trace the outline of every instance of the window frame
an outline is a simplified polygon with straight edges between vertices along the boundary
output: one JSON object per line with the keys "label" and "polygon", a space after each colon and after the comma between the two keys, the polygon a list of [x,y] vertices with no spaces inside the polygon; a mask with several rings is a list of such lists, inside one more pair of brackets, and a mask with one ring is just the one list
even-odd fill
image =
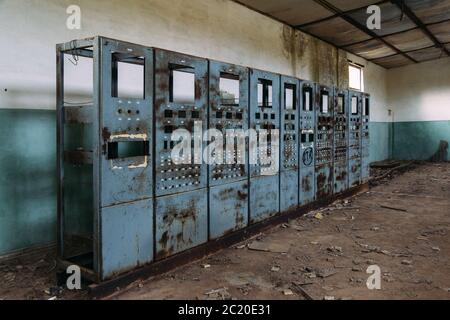
{"label": "window frame", "polygon": [[[349,69],[348,67],[349,73],[349,89],[361,92],[364,92],[364,66],[354,63],[353,63],[349,61]],[[351,72],[351,68],[354,68],[359,70],[360,76],[360,81],[359,88],[352,87],[351,85],[350,76]]]}

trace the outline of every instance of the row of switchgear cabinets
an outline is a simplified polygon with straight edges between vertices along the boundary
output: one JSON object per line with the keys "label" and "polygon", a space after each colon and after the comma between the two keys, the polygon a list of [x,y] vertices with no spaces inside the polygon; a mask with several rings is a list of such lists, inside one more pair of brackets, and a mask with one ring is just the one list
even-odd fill
{"label": "row of switchgear cabinets", "polygon": [[[60,168],[92,168],[93,243],[91,268],[100,282],[137,267],[163,259],[245,228],[279,214],[342,192],[368,181],[369,141],[369,112],[370,98],[368,94],[340,89],[273,73],[98,37],[78,43],[58,45],[58,82],[63,80],[63,56],[76,54],[92,57],[94,62],[94,102],[92,106],[65,105],[63,85],[58,93]],[[279,130],[278,134],[269,133],[268,146],[279,146],[279,168],[271,173],[270,164],[250,161],[250,140],[245,138],[233,152],[223,150],[224,156],[239,161],[210,164],[194,161],[190,164],[178,164],[170,157],[175,144],[171,137],[176,129],[184,128],[193,133],[190,147],[194,149],[197,142],[204,148],[208,145],[194,130],[199,123],[222,132],[229,130]],[[127,98],[119,94],[120,62],[143,67],[144,89],[142,97]],[[92,123],[93,150],[69,150],[64,128],[69,123],[83,125]],[[63,245],[69,234],[67,223],[61,223],[59,233]],[[61,198],[67,197],[67,189],[62,188],[66,180],[60,174]],[[60,222],[64,219],[65,201],[61,199],[59,208]],[[60,256],[70,261],[69,255],[60,244]],[[71,197],[77,197],[77,188],[71,188]],[[193,152],[186,157],[196,157]]]}

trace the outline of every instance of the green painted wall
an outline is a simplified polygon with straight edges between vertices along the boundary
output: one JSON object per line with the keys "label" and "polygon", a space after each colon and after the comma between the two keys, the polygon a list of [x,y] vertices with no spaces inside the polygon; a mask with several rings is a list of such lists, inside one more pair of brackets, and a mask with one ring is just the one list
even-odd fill
{"label": "green painted wall", "polygon": [[1,138],[0,149],[0,255],[24,248],[51,243],[55,240],[56,226],[56,130],[56,117],[54,111],[36,110],[10,110],[0,109],[0,134]]}
{"label": "green painted wall", "polygon": [[[56,111],[34,110],[0,110],[0,131],[2,138],[0,149],[0,162],[2,166],[0,173],[0,255],[24,248],[48,244],[55,241],[56,223]],[[441,140],[450,141],[450,121],[438,121],[434,122],[403,122],[399,123],[375,122],[370,123],[371,145],[371,162],[389,158],[392,151],[395,159],[416,159],[425,160],[431,157],[437,150]],[[90,219],[91,214],[91,204],[90,191],[73,201],[68,199],[68,207],[76,209],[70,210],[68,218],[75,234],[88,234],[92,227]],[[67,178],[88,190],[91,184],[89,168],[83,174],[79,171],[72,175],[67,170]],[[86,133],[75,131],[72,137],[83,137]]]}
{"label": "green painted wall", "polygon": [[[424,121],[420,122],[396,122],[393,126],[393,141],[394,145],[393,154],[393,159],[412,160],[428,160],[437,152],[441,141],[446,141],[450,144],[450,121]],[[447,160],[449,160],[450,153],[447,149]]]}
{"label": "green painted wall", "polygon": [[392,126],[392,123],[386,122],[372,122],[369,124],[370,136],[370,162],[381,161],[390,158],[391,148],[391,143],[390,134]]}

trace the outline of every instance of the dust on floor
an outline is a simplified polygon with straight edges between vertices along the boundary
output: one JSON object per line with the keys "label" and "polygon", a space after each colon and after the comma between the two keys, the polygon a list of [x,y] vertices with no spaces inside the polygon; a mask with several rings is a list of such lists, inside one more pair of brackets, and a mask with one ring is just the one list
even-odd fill
{"label": "dust on floor", "polygon": [[[336,203],[331,206],[272,229],[252,239],[163,275],[136,282],[116,292],[109,299],[333,299],[450,299],[450,242],[448,236],[450,229],[450,163],[440,164],[423,164],[384,184],[372,188],[370,192]],[[86,292],[73,293],[57,290],[53,273],[53,255],[38,258],[34,261],[18,261],[0,264],[0,299],[47,299],[53,295],[62,299],[87,298]],[[370,275],[366,273],[368,266],[378,266],[381,271],[381,290],[368,290],[366,282]]]}

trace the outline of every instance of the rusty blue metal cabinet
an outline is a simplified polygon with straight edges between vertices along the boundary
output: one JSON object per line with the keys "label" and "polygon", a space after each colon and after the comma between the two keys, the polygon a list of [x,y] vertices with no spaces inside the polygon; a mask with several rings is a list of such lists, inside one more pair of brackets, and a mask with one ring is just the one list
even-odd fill
{"label": "rusty blue metal cabinet", "polygon": [[[207,166],[202,159],[204,144],[203,139],[203,131],[207,125],[208,99],[208,64],[207,60],[155,48],[155,150],[155,172],[156,216],[155,231],[156,253],[157,259],[161,259],[207,242],[208,238],[207,173]],[[175,155],[180,159],[173,159],[172,154],[179,143],[186,143],[186,149]],[[181,131],[188,135],[176,140],[174,133]]]}
{"label": "rusty blue metal cabinet", "polygon": [[[258,143],[262,142],[262,129],[272,133],[267,138],[268,150],[257,147],[254,139],[249,139],[250,175],[250,201],[249,205],[250,217],[250,223],[254,223],[262,221],[277,214],[280,208],[279,203],[279,131],[277,136],[274,130],[279,130],[280,127],[280,75],[258,70],[250,69],[250,128],[258,132]],[[256,162],[250,150],[256,150],[260,148]],[[266,152],[269,150],[278,154],[269,154],[276,161],[269,161]]]}
{"label": "rusty blue metal cabinet", "polygon": [[299,128],[300,130],[299,145],[300,177],[299,178],[299,205],[305,205],[315,200],[315,141],[315,120],[316,122],[315,113],[316,89],[316,85],[312,82],[300,80],[300,115]]}
{"label": "rusty blue metal cabinet", "polygon": [[361,178],[363,184],[369,181],[370,175],[370,134],[369,130],[370,114],[370,95],[365,92],[362,96],[362,109],[361,111],[362,115],[361,132],[362,130],[361,139]]}
{"label": "rusty blue metal cabinet", "polygon": [[[58,203],[58,261],[81,265],[85,277],[95,281],[105,280],[149,262],[153,261],[153,168],[152,164],[153,98],[153,49],[102,37],[79,40],[57,46],[57,100],[58,122],[58,170],[59,180]],[[67,58],[80,57],[92,59],[93,69],[93,84],[92,103],[67,103],[64,82],[64,62]],[[84,208],[91,207],[90,216],[78,220],[89,219],[92,229],[84,242],[74,238],[67,221],[75,222],[74,218],[67,215],[73,204],[67,202],[68,197],[83,202],[86,198],[90,201]],[[137,96],[129,96],[121,89],[124,64],[139,69],[142,85]],[[75,176],[90,175],[91,184],[78,185],[78,190],[71,186],[71,195],[66,194],[66,184]],[[70,133],[74,126],[84,133],[79,136]],[[91,141],[88,149],[83,146],[86,140]],[[85,193],[90,193],[91,197],[85,197]]]}
{"label": "rusty blue metal cabinet", "polygon": [[231,232],[244,228],[248,225],[248,206],[249,184],[248,158],[246,133],[248,129],[249,72],[247,68],[215,61],[210,61],[209,66],[209,129],[215,129],[222,135],[223,149],[217,154],[217,150],[211,150],[220,159],[209,162],[209,221],[210,239],[219,238]]}
{"label": "rusty blue metal cabinet", "polygon": [[333,115],[333,89],[327,86],[317,85],[316,100],[316,135],[315,170],[316,192],[316,199],[318,200],[326,198],[332,195],[334,190],[333,186],[334,182],[333,177],[334,173],[333,170],[333,131],[334,129],[333,124],[334,120]]}
{"label": "rusty blue metal cabinet", "polygon": [[280,167],[280,210],[282,212],[294,209],[299,205],[299,152],[298,150],[299,146],[298,142],[299,134],[299,81],[294,78],[283,76],[281,78],[281,103],[280,107],[281,111],[281,121],[280,136],[281,150]]}
{"label": "rusty blue metal cabinet", "polygon": [[334,171],[334,192],[337,194],[341,193],[348,189],[348,118],[348,91],[335,88],[334,97]]}
{"label": "rusty blue metal cabinet", "polygon": [[349,182],[349,188],[357,186],[361,183],[361,114],[362,96],[360,92],[353,91],[349,91],[349,108],[348,112],[349,134],[349,146],[348,144],[349,152],[348,170]]}

